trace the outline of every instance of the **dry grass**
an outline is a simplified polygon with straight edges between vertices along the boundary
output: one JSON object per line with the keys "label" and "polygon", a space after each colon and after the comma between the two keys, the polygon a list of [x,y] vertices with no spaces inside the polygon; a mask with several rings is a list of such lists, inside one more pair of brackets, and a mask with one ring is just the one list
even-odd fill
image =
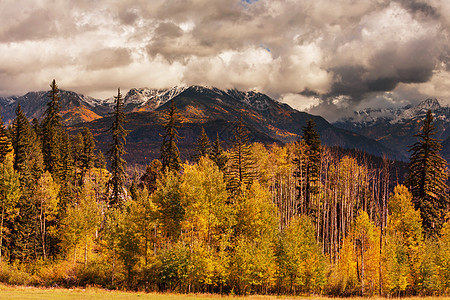
{"label": "dry grass", "polygon": [[[15,287],[0,285],[0,299],[29,299],[38,300],[43,299],[47,300],[60,299],[83,299],[126,300],[136,299],[174,300],[215,299],[219,298],[223,299],[270,300],[311,299],[315,299],[324,300],[328,297],[312,297],[270,296],[262,296],[258,295],[241,297],[235,296],[226,296],[206,294],[191,294],[185,295],[181,294],[159,293],[128,292],[118,291],[111,291],[95,288],[79,288],[73,289],[51,288],[22,287]],[[401,298],[401,300],[416,299],[424,300],[437,299],[432,297],[424,297],[422,298],[416,297],[414,298]],[[357,298],[351,298],[352,300],[365,299],[387,299],[385,298]],[[439,299],[450,299],[450,297],[439,297]]]}

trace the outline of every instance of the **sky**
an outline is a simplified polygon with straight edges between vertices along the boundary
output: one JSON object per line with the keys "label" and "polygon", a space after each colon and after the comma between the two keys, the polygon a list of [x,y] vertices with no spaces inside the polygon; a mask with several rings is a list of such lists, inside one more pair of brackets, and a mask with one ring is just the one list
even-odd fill
{"label": "sky", "polygon": [[201,0],[2,0],[0,4],[0,96],[22,95],[29,91],[48,90],[51,82],[54,78],[60,88],[103,99],[113,96],[119,87],[124,91],[138,87],[163,88],[179,85],[205,85],[224,89],[257,90],[300,110],[323,116],[331,122],[356,110],[367,108],[401,107],[407,104],[415,104],[429,97],[436,98],[444,105],[450,104],[450,0],[440,0]]}

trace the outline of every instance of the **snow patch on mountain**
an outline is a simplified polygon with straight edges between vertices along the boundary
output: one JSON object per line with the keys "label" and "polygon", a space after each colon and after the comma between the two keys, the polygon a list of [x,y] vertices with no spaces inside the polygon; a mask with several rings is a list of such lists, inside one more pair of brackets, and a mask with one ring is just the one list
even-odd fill
{"label": "snow patch on mountain", "polygon": [[140,107],[150,104],[156,108],[162,105],[168,101],[172,99],[184,91],[187,88],[177,86],[167,89],[160,89],[138,88],[134,88],[129,91],[125,97],[124,102],[126,106],[130,104]]}
{"label": "snow patch on mountain", "polygon": [[402,123],[409,120],[416,119],[423,119],[429,109],[432,111],[435,118],[446,121],[450,121],[450,108],[441,106],[438,100],[429,98],[421,102],[416,106],[407,105],[407,106],[400,108],[385,108],[373,109],[369,108],[354,112],[353,116],[341,119],[334,124],[340,127],[350,129],[352,128],[359,129],[372,126],[383,123],[388,123],[393,124]]}
{"label": "snow patch on mountain", "polygon": [[448,114],[448,108],[442,107],[437,99],[433,99],[429,98],[419,103],[417,106],[413,107],[406,108],[399,114],[394,117],[390,122],[390,124],[402,123],[407,120],[418,118],[423,118],[426,114],[428,110],[431,110],[436,118],[439,118],[444,120],[450,117]]}
{"label": "snow patch on mountain", "polygon": [[227,94],[231,97],[248,105],[259,111],[263,111],[269,108],[275,103],[279,103],[279,102],[271,98],[266,95],[256,91],[247,91],[245,92],[234,89],[229,89],[231,90],[227,90]]}

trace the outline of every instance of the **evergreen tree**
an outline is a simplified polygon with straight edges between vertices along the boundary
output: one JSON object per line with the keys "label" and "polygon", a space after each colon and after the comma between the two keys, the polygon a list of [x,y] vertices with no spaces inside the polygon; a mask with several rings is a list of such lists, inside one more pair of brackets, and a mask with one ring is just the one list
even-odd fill
{"label": "evergreen tree", "polygon": [[233,144],[229,156],[227,176],[228,182],[227,188],[233,192],[237,192],[241,189],[239,188],[248,186],[252,183],[255,176],[254,173],[254,167],[255,163],[251,151],[251,146],[247,135],[247,131],[245,127],[241,116],[235,129],[234,136],[232,140]]}
{"label": "evergreen tree", "polygon": [[154,192],[157,188],[157,182],[161,179],[163,174],[162,165],[161,161],[155,159],[149,164],[151,165],[147,165],[145,173],[141,176],[140,180],[141,180],[143,184],[147,189],[150,194]]}
{"label": "evergreen tree", "polygon": [[445,220],[447,207],[449,203],[449,198],[447,193],[448,187],[446,183],[448,176],[446,167],[447,163],[440,155],[441,145],[439,140],[432,137],[436,134],[431,111],[428,111],[422,127],[422,132],[415,135],[420,139],[408,149],[412,153],[410,158],[409,169],[405,184],[410,190],[413,196],[413,201],[415,208],[420,210],[423,223],[423,227],[426,235],[429,236],[438,234]]}
{"label": "evergreen tree", "polygon": [[42,130],[40,129],[42,129],[39,123],[39,120],[37,118],[33,118],[31,122],[31,127],[33,130],[36,136],[40,138],[42,134]]}
{"label": "evergreen tree", "polygon": [[222,143],[219,138],[218,132],[215,140],[211,148],[210,153],[209,155],[212,161],[214,161],[219,168],[220,171],[224,172],[228,159],[225,153],[225,152],[221,146]]}
{"label": "evergreen tree", "polygon": [[106,169],[106,160],[102,151],[100,150],[98,150],[95,158],[94,167],[99,168]]}
{"label": "evergreen tree", "polygon": [[71,201],[74,197],[74,191],[75,172],[74,161],[72,155],[72,147],[70,138],[67,132],[63,132],[61,142],[61,157],[59,177],[61,183],[60,196],[60,201],[59,205],[61,209],[57,212],[61,215],[58,216],[61,221],[61,216],[65,213],[67,206]]}
{"label": "evergreen tree", "polygon": [[202,127],[201,135],[200,135],[196,141],[195,153],[193,156],[193,160],[198,163],[201,157],[204,157],[210,154],[211,148],[209,139],[206,133],[204,128]]}
{"label": "evergreen tree", "polygon": [[92,134],[90,130],[86,127],[84,127],[81,132],[78,133],[75,139],[75,157],[77,169],[78,169],[80,185],[82,185],[86,172],[94,166],[96,158],[95,151],[95,142]]}
{"label": "evergreen tree", "polygon": [[29,200],[34,197],[36,185],[44,170],[43,159],[39,139],[31,128],[26,117],[24,115],[19,105],[16,111],[17,116],[13,121],[11,131],[12,142],[14,150],[14,168],[19,172],[22,194],[17,204],[18,213],[11,225],[11,230],[10,259],[15,260],[17,259],[24,262],[37,257],[38,240],[39,240],[37,225],[38,208],[35,202]]}
{"label": "evergreen tree", "polygon": [[122,206],[123,202],[122,195],[123,195],[125,180],[125,170],[126,162],[122,157],[125,153],[125,147],[127,131],[123,127],[126,121],[126,115],[124,111],[124,105],[121,93],[119,87],[117,96],[115,96],[115,109],[113,113],[114,119],[112,126],[108,130],[112,135],[112,139],[113,141],[107,154],[111,163],[111,173],[110,184],[112,191],[110,198],[110,205],[115,206]]}
{"label": "evergreen tree", "polygon": [[305,193],[305,202],[306,212],[310,213],[312,209],[312,205],[311,201],[313,196],[319,194],[319,188],[321,159],[321,144],[320,140],[319,135],[315,129],[315,123],[311,118],[303,128],[303,132],[302,139],[308,147],[307,152],[306,176]]}
{"label": "evergreen tree", "polygon": [[11,151],[12,150],[11,143],[9,139],[2,119],[0,115],[0,163],[1,163],[5,160],[7,153]]}
{"label": "evergreen tree", "polygon": [[32,140],[31,139],[31,129],[28,120],[25,116],[19,103],[16,112],[16,117],[12,123],[12,145],[14,149],[14,169],[20,172],[22,172],[28,163],[28,153],[29,155]]}
{"label": "evergreen tree", "polygon": [[56,178],[59,167],[60,158],[61,132],[62,131],[61,118],[59,114],[60,108],[60,97],[58,87],[54,79],[50,86],[51,88],[48,95],[49,99],[42,123],[42,150],[45,168],[47,170]]}
{"label": "evergreen tree", "polygon": [[173,98],[171,104],[166,114],[166,121],[163,125],[165,132],[163,136],[163,143],[161,149],[161,157],[162,167],[164,171],[179,172],[181,168],[181,161],[179,151],[176,143],[180,137],[178,134],[177,128],[181,128],[181,117],[178,112],[175,105]]}

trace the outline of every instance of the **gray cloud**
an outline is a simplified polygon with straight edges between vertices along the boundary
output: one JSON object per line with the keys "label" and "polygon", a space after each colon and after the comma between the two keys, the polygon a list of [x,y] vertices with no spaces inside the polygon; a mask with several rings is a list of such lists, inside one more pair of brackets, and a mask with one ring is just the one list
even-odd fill
{"label": "gray cloud", "polygon": [[27,89],[39,89],[39,84],[50,81],[54,77],[62,78],[68,88],[98,96],[115,90],[120,83],[123,88],[140,86],[161,87],[176,84],[201,84],[259,90],[289,101],[291,105],[301,108],[309,107],[307,100],[316,106],[312,110],[338,115],[366,105],[397,105],[424,96],[442,96],[449,103],[450,89],[445,78],[450,75],[449,49],[450,3],[437,0],[361,0],[356,2],[352,0],[278,1],[260,0],[249,3],[239,0],[187,0],[183,1],[171,0],[75,1],[63,0],[56,3],[45,0],[34,3],[24,0],[5,0],[0,6],[2,25],[0,29],[0,53],[9,59],[0,66],[0,77],[9,78],[0,81],[0,94],[14,94]]}
{"label": "gray cloud", "polygon": [[117,67],[129,65],[132,61],[130,50],[125,48],[107,48],[103,49],[97,50],[88,54],[85,60],[86,68],[89,70],[107,69]]}

